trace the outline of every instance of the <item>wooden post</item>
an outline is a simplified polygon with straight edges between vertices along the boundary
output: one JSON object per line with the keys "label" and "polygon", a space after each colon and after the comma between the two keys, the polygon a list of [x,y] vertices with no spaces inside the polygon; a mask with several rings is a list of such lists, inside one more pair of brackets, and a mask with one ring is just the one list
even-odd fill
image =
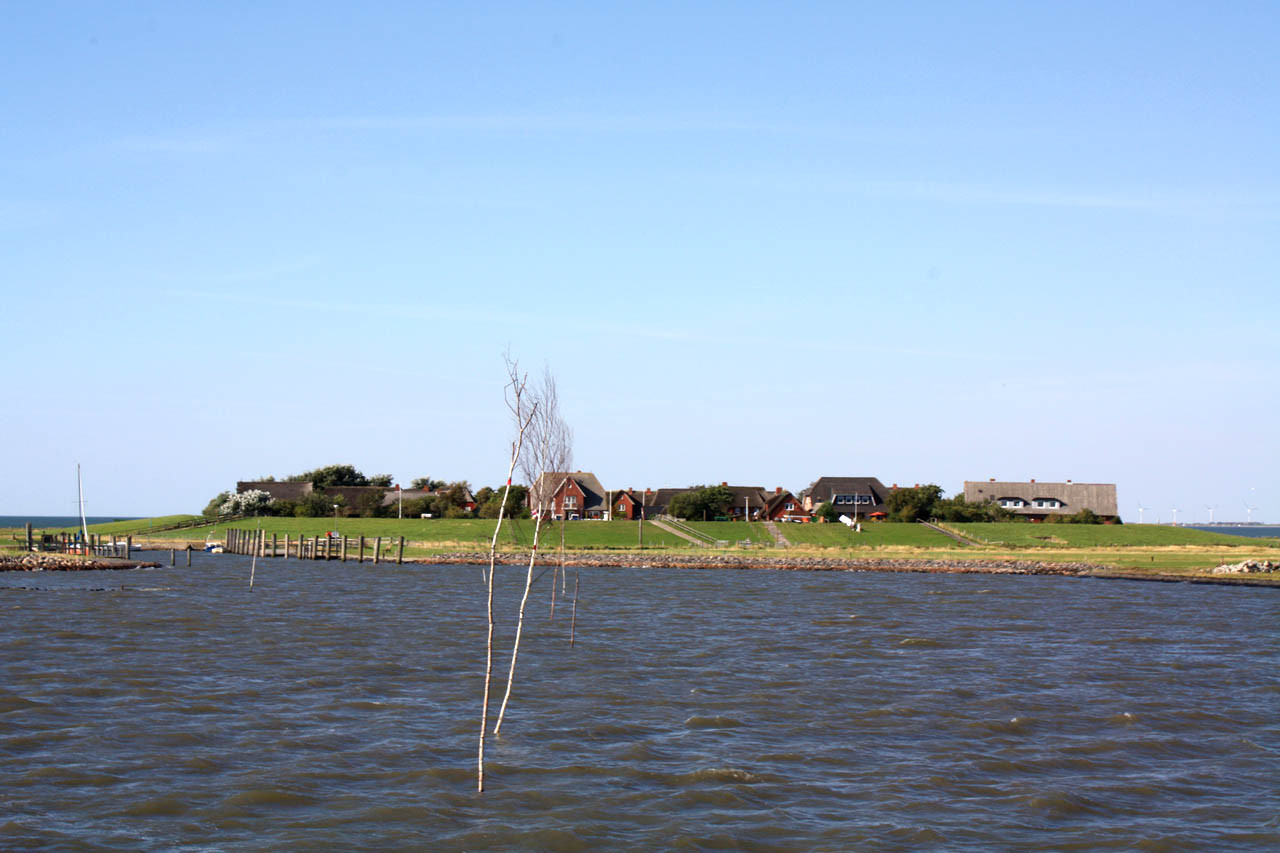
{"label": "wooden post", "polygon": [[345,563],[347,560],[347,547],[348,539],[345,535],[341,538],[340,555],[341,562]]}
{"label": "wooden post", "polygon": [[171,561],[170,559],[171,566],[176,566],[176,549],[170,548],[170,555]]}
{"label": "wooden post", "polygon": [[31,552],[33,548],[33,530],[31,521],[30,522],[25,523],[25,533],[26,551]]}
{"label": "wooden post", "polygon": [[130,535],[126,537],[125,544],[125,559],[131,559],[132,543],[132,536]]}
{"label": "wooden post", "polygon": [[404,536],[400,536],[399,539],[396,562],[397,566],[403,564],[404,545],[405,541]]}
{"label": "wooden post", "polygon": [[359,536],[359,556],[358,561],[361,565],[364,559],[365,541],[364,535]]}
{"label": "wooden post", "polygon": [[319,537],[313,535],[311,545],[311,553],[312,559],[319,560],[318,551],[318,547]]}
{"label": "wooden post", "polygon": [[189,567],[191,566],[192,558],[192,550],[191,546],[188,546],[186,552],[186,566]]}
{"label": "wooden post", "polygon": [[231,553],[231,533],[229,528],[225,532],[225,539],[224,550]]}
{"label": "wooden post", "polygon": [[373,562],[375,565],[379,563],[380,559],[380,553],[382,538],[383,537],[379,536],[375,538],[373,558]]}
{"label": "wooden post", "polygon": [[279,556],[278,547],[278,534],[272,532],[272,543],[271,556],[274,558]]}

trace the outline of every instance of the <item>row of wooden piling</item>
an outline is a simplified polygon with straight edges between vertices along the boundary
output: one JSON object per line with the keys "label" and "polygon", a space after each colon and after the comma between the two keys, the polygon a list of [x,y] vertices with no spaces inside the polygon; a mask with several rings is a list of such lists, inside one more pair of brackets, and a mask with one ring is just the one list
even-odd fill
{"label": "row of wooden piling", "polygon": [[[372,548],[372,563],[379,564],[384,550],[384,537],[340,537],[322,536],[300,537],[296,540],[286,533],[282,543],[276,533],[268,535],[265,531],[227,528],[224,549],[228,553],[264,557],[294,557],[298,559],[347,561],[353,559],[360,563],[365,562],[367,548]],[[395,564],[403,564],[405,538],[401,535],[398,540],[387,537],[388,548],[395,546]]]}
{"label": "row of wooden piling", "polygon": [[31,522],[27,522],[24,527],[26,552],[38,551],[69,554],[79,554],[106,557],[130,558],[132,549],[132,535],[119,539],[113,534],[109,536],[90,533],[86,542],[80,533],[39,534],[38,541]]}

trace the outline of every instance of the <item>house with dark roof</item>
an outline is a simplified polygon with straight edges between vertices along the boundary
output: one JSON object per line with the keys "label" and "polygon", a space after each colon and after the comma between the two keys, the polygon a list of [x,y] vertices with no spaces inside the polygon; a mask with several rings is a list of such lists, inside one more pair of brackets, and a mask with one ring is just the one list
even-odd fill
{"label": "house with dark roof", "polygon": [[531,514],[536,515],[544,510],[549,517],[556,520],[601,519],[607,518],[610,509],[608,496],[596,476],[590,472],[547,472],[541,475],[536,483],[529,489],[528,504]]}
{"label": "house with dark roof", "polygon": [[811,521],[811,514],[804,510],[802,501],[794,496],[791,492],[780,487],[776,487],[774,493],[767,495],[763,511],[759,515],[759,520],[770,521],[805,522]]}
{"label": "house with dark roof", "polygon": [[886,512],[886,502],[891,489],[886,488],[876,477],[828,477],[824,476],[815,481],[804,493],[804,509],[811,514],[821,503],[830,502],[836,510],[842,514],[867,516],[879,512]]}
{"label": "house with dark roof", "polygon": [[644,494],[636,492],[633,488],[622,489],[610,493],[610,504],[611,508],[609,517],[614,520],[633,520],[642,516]]}
{"label": "house with dark roof", "polygon": [[[786,516],[797,518],[807,517],[799,500],[780,487],[771,492],[757,486],[729,486],[726,480],[719,485],[731,493],[730,503],[725,512],[718,520],[778,520]],[[666,513],[671,500],[677,495],[700,487],[646,489],[643,498],[644,517],[653,518]]]}
{"label": "house with dark roof", "polygon": [[1027,517],[1033,521],[1043,521],[1053,515],[1072,515],[1086,508],[1105,520],[1114,520],[1118,515],[1115,484],[1075,483],[1069,480],[1064,483],[1040,482],[1033,479],[1026,482],[998,481],[993,478],[986,481],[964,481],[964,497],[967,502],[978,503],[992,501],[1018,515]]}

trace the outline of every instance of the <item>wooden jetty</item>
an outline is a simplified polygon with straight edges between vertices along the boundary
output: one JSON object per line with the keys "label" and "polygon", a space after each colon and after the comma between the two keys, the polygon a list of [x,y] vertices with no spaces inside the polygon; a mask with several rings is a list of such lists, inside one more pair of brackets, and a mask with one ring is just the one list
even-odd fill
{"label": "wooden jetty", "polygon": [[277,533],[268,534],[260,529],[228,528],[225,533],[224,552],[266,558],[293,558],[311,560],[337,560],[343,562],[353,559],[359,563],[364,563],[367,555],[375,565],[384,559],[393,559],[397,565],[403,563],[405,538],[377,537],[314,536],[293,538],[286,534],[282,541]]}

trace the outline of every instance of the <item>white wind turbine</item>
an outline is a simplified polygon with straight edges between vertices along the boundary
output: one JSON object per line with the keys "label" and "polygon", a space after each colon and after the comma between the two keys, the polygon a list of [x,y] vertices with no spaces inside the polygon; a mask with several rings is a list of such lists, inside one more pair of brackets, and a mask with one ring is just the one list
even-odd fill
{"label": "white wind turbine", "polygon": [[1172,525],[1176,527],[1178,522],[1177,521],[1178,508],[1175,505],[1172,509]]}
{"label": "white wind turbine", "polygon": [[[1247,500],[1242,500],[1247,512],[1247,523],[1252,523],[1252,514],[1258,507],[1249,504]],[[1251,488],[1251,493],[1255,490]]]}
{"label": "white wind turbine", "polygon": [[1137,508],[1139,512],[1139,524],[1143,524],[1143,517],[1144,513],[1147,509],[1139,500]]}
{"label": "white wind turbine", "polygon": [[1214,523],[1214,512],[1217,506],[1211,505],[1206,505],[1205,507],[1208,512],[1208,523],[1211,527]]}

